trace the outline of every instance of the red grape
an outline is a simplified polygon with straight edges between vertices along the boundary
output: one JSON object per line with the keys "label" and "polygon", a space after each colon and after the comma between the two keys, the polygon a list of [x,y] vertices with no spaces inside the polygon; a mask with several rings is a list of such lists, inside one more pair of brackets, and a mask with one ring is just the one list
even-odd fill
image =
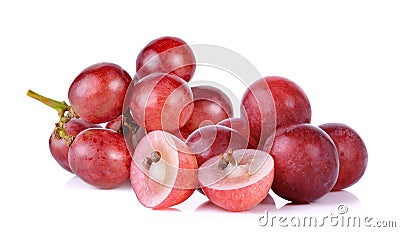
{"label": "red grape", "polygon": [[295,83],[289,79],[277,76],[270,76],[265,78],[267,82],[273,97],[275,103],[276,115],[276,121],[277,127],[293,125],[293,124],[310,123],[311,119],[311,107],[308,98],[303,90]]}
{"label": "red grape", "polygon": [[212,157],[222,154],[228,151],[229,149],[234,150],[247,148],[247,139],[242,136],[239,132],[230,128],[224,126],[214,125],[208,125],[200,128],[196,130],[190,135],[186,141],[186,143],[191,149],[195,155],[199,166],[203,164],[207,160]]}
{"label": "red grape", "polygon": [[258,144],[258,141],[253,138],[255,137],[250,136],[250,130],[248,124],[245,119],[239,118],[227,118],[227,119],[220,121],[217,125],[225,126],[233,129],[239,132],[242,136],[248,140],[248,144],[247,148],[252,149],[253,149],[257,148]]}
{"label": "red grape", "polygon": [[243,109],[242,110],[242,117],[248,119],[250,128],[250,135],[261,143],[258,144],[260,145],[264,144],[267,139],[273,135],[275,128],[297,124],[306,123],[310,123],[311,119],[311,108],[310,103],[305,93],[297,84],[290,80],[279,76],[268,76],[253,82],[245,93],[242,100]]}
{"label": "red grape", "polygon": [[306,203],[315,201],[331,191],[337,179],[339,171],[339,160],[337,151],[335,145],[329,136],[320,128],[307,124],[298,124],[287,127],[283,127],[278,130],[270,153],[274,159],[275,163],[275,177],[272,185],[272,189],[276,194],[285,199],[299,203]]}
{"label": "red grape", "polygon": [[187,82],[192,78],[196,67],[195,57],[189,45],[181,39],[174,37],[162,37],[152,41],[144,47],[139,54],[136,61],[137,78],[140,79],[152,73],[156,73],[156,72],[173,74],[181,78]]}
{"label": "red grape", "polygon": [[252,83],[248,88],[242,97],[241,118],[247,121],[250,129],[250,135],[253,140],[257,141],[257,149],[263,149],[265,142],[269,137],[273,137],[275,132],[276,124],[276,120],[275,107],[272,95],[265,78],[261,78]]}
{"label": "red grape", "polygon": [[147,207],[155,209],[164,209],[178,204],[189,198],[193,193],[198,184],[197,173],[198,168],[195,157],[185,143],[176,137],[164,131],[157,130],[148,133],[139,143],[132,157],[131,170],[130,178],[132,187],[140,203]]}
{"label": "red grape", "polygon": [[182,127],[180,129],[181,135],[185,140],[193,131],[202,126],[216,124],[221,121],[225,119],[233,116],[233,107],[231,102],[228,96],[223,92],[219,89],[212,86],[202,85],[204,86],[196,86],[191,88],[193,95],[194,103],[194,108],[191,116],[187,123]]}
{"label": "red grape", "polygon": [[96,187],[105,189],[114,188],[119,186],[129,179],[131,158],[122,135],[108,129],[103,129],[97,128],[95,129],[87,129],[79,133],[72,144],[69,151],[69,163],[73,172],[85,182]]}
{"label": "red grape", "polygon": [[137,84],[134,85],[129,93],[131,93],[129,105],[133,120],[148,132],[155,130],[163,130],[168,132],[172,132],[177,130],[185,124],[189,119],[193,110],[193,95],[191,90],[187,83],[180,78],[171,74],[153,73],[140,80]]}
{"label": "red grape", "polygon": [[199,167],[198,177],[201,188],[210,201],[220,207],[230,211],[242,211],[249,210],[264,200],[267,196],[274,178],[274,162],[271,156],[267,153],[261,150],[243,149],[242,150],[228,151],[226,155],[224,154],[218,157],[213,157],[206,161],[203,165]]}
{"label": "red grape", "polygon": [[72,108],[77,115],[88,122],[95,123],[105,123],[117,117],[122,114],[122,108],[125,95],[129,85],[132,79],[126,71],[116,64],[108,63],[98,63],[87,68],[80,73],[71,84],[68,93],[68,97]]}
{"label": "red grape", "polygon": [[[61,138],[57,138],[57,137],[53,131],[49,139],[49,145],[50,151],[53,157],[58,163],[62,167],[67,171],[72,172],[72,171],[68,162],[68,155],[69,147],[68,143],[65,139]],[[69,121],[63,125],[64,130],[68,135],[73,137],[77,136],[79,132],[89,128],[99,128],[100,126],[93,124],[87,122],[81,119],[76,119],[74,118]]]}
{"label": "red grape", "polygon": [[335,144],[338,151],[340,164],[339,175],[336,183],[332,190],[340,190],[348,187],[354,184],[361,179],[366,169],[368,161],[368,155],[366,147],[362,139],[358,133],[353,129],[346,125],[338,123],[328,123],[320,126],[331,138]]}

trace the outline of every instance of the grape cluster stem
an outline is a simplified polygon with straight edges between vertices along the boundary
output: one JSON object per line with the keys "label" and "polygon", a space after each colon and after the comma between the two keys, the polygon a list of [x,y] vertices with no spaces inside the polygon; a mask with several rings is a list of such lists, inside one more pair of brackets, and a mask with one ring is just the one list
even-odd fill
{"label": "grape cluster stem", "polygon": [[59,120],[56,124],[55,122],[55,127],[53,132],[56,139],[65,139],[69,147],[71,145],[74,139],[74,136],[70,136],[66,131],[63,126],[73,118],[79,118],[79,116],[73,111],[72,107],[68,105],[65,101],[57,101],[44,96],[37,93],[31,90],[28,90],[27,95],[28,96],[37,100],[50,107],[54,109],[58,112]]}

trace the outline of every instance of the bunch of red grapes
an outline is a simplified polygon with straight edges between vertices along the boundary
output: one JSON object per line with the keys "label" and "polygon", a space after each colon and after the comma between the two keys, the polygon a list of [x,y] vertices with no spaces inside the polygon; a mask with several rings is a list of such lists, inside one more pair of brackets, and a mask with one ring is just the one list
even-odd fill
{"label": "bunch of red grapes", "polygon": [[84,182],[102,189],[116,188],[129,180],[140,203],[149,208],[162,209],[177,205],[190,197],[196,189],[207,196],[215,205],[230,211],[242,211],[250,209],[265,199],[271,189],[280,197],[298,203],[313,202],[330,192],[346,188],[357,182],[365,172],[368,157],[365,145],[358,133],[347,125],[336,123],[330,123],[318,126],[311,125],[311,108],[309,100],[303,90],[291,80],[276,76],[268,76],[254,81],[247,89],[242,98],[239,117],[234,117],[233,104],[227,95],[220,89],[210,85],[189,86],[196,69],[195,56],[190,46],[181,39],[173,37],[162,37],[152,41],[144,47],[137,57],[136,73],[133,79],[122,67],[112,63],[99,63],[86,68],[73,80],[68,92],[69,104],[50,99],[29,90],[28,95],[57,110],[59,118],[49,140],[50,152],[61,167],[81,178]]}

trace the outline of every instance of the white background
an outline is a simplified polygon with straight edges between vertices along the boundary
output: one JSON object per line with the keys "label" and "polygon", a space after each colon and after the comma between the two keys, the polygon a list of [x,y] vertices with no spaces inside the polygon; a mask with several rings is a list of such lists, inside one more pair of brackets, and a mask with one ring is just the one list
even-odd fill
{"label": "white background", "polygon": [[[237,3],[230,1],[169,1],[66,1],[16,1],[0,2],[0,34],[1,121],[2,125],[0,171],[1,185],[0,210],[0,231],[118,231],[158,230],[195,231],[242,230],[251,231],[270,231],[271,227],[260,227],[258,220],[266,211],[275,216],[324,216],[337,215],[337,206],[344,202],[350,211],[344,216],[364,215],[383,220],[396,220],[400,227],[398,191],[399,163],[399,104],[400,94],[398,82],[400,75],[400,8],[395,1],[268,1]],[[331,194],[311,205],[291,205],[282,207],[283,202],[277,199],[275,205],[269,200],[249,212],[229,213],[207,204],[206,198],[196,192],[188,201],[170,210],[156,211],[148,209],[139,204],[129,184],[115,190],[100,190],[89,186],[58,166],[48,151],[48,139],[57,117],[56,112],[27,97],[26,90],[32,89],[55,99],[66,100],[69,86],[76,75],[87,66],[104,61],[118,63],[133,75],[137,53],[151,40],[166,35],[180,37],[190,44],[213,44],[231,49],[247,58],[264,75],[279,75],[290,78],[302,87],[311,101],[313,112],[312,124],[317,125],[327,122],[341,122],[352,126],[363,138],[369,151],[369,164],[363,179],[345,192]],[[241,90],[237,87],[228,82],[227,87],[239,95]],[[362,228],[367,231],[394,231],[394,229]],[[288,231],[294,228],[282,228],[275,224],[274,229]],[[342,230],[343,228],[324,227],[323,229]],[[195,76],[200,79],[208,77]]]}

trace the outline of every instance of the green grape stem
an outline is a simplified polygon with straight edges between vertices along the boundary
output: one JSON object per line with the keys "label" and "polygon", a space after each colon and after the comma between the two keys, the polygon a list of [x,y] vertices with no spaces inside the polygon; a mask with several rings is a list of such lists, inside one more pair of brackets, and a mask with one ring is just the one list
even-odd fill
{"label": "green grape stem", "polygon": [[69,135],[68,134],[65,130],[64,128],[64,124],[68,122],[71,118],[79,118],[78,116],[68,104],[64,101],[57,101],[46,97],[35,92],[31,90],[28,90],[27,95],[28,96],[37,100],[50,107],[54,109],[58,112],[59,120],[55,127],[54,132],[55,137],[58,139],[64,139],[68,142],[69,146],[72,143],[73,137]]}
{"label": "green grape stem", "polygon": [[58,112],[60,119],[64,116],[65,112],[70,110],[71,107],[64,101],[58,101],[48,98],[37,93],[31,90],[28,90],[27,95],[28,96],[37,100],[50,107],[54,109]]}

